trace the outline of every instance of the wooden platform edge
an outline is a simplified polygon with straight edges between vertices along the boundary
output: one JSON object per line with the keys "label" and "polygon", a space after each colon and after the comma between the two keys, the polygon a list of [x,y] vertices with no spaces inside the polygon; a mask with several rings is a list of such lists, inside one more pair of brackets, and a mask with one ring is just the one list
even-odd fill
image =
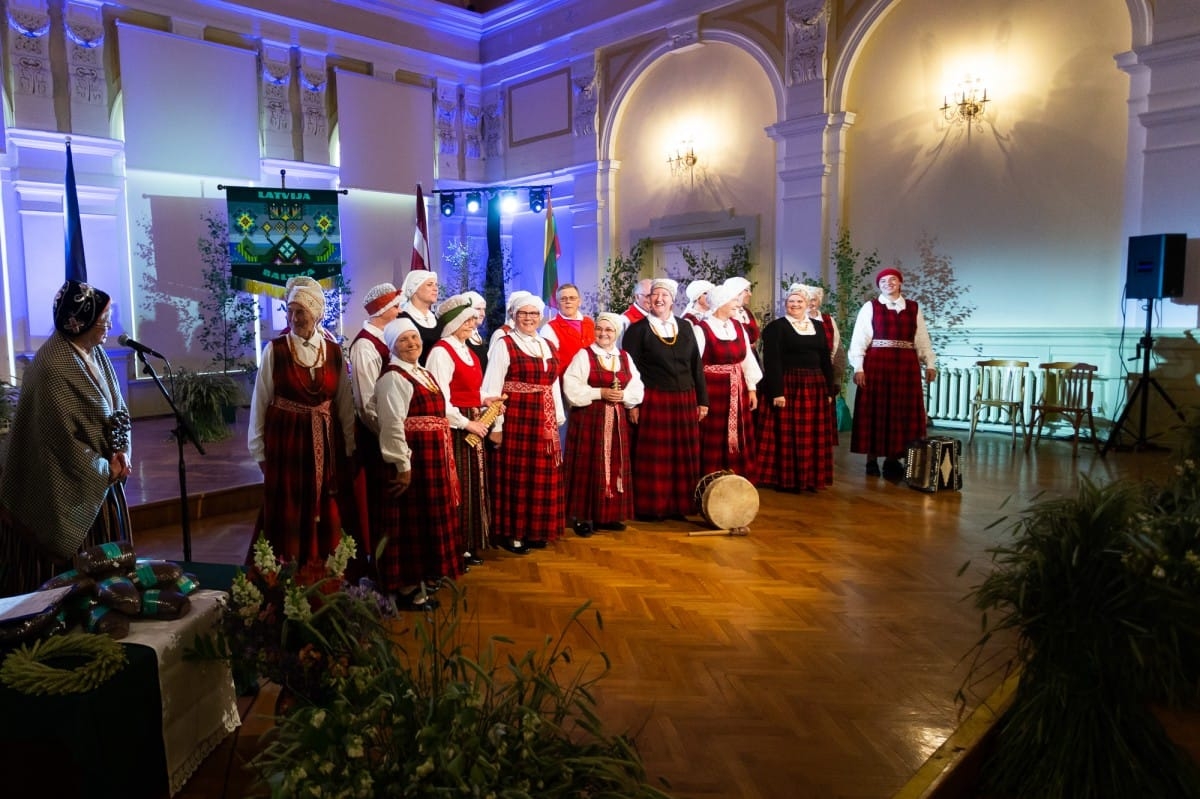
{"label": "wooden platform edge", "polygon": [[1020,671],[1010,675],[988,696],[926,761],[911,779],[894,795],[892,799],[967,799],[978,795],[978,775],[996,722],[1012,704],[1020,678]]}
{"label": "wooden platform edge", "polygon": [[[263,485],[259,483],[188,494],[189,517],[194,521],[260,507],[263,501]],[[181,504],[178,497],[129,507],[133,530],[152,529],[181,523]]]}

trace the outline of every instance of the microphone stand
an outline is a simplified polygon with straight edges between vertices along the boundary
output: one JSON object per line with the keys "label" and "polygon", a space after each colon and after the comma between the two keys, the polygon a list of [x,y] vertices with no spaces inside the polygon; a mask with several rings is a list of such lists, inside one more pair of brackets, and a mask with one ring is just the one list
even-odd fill
{"label": "microphone stand", "polygon": [[[192,557],[191,549],[190,518],[186,484],[186,468],[184,454],[184,445],[186,441],[191,441],[201,455],[206,455],[205,451],[188,422],[177,406],[153,367],[146,359],[146,354],[139,350],[136,355],[143,365],[144,373],[150,375],[173,412],[176,420],[176,426],[171,432],[177,443],[178,457],[178,469],[180,492],[181,525],[183,546],[183,560],[190,563]],[[167,361],[168,371],[171,365]]]}

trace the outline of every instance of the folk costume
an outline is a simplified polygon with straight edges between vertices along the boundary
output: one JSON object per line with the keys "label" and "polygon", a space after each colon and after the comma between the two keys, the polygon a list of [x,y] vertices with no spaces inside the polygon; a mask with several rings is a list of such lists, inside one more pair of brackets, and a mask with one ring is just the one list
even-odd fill
{"label": "folk costume", "polygon": [[560,314],[543,327],[540,334],[557,348],[560,367],[559,377],[561,378],[577,353],[595,342],[594,320],[581,314],[577,319],[568,319]]}
{"label": "folk costume", "polygon": [[[651,520],[682,516],[696,512],[694,492],[701,477],[698,408],[710,404],[700,354],[692,326],[674,315],[663,321],[656,316],[648,316],[625,330],[622,346],[637,367],[645,388],[634,435],[636,456],[633,465],[635,492],[635,516]],[[676,289],[674,281],[658,280],[654,287],[665,287],[673,295]]]}
{"label": "folk costume", "polygon": [[[728,470],[753,480],[755,465],[755,432],[751,396],[762,377],[762,371],[751,351],[747,332],[742,324],[734,318],[720,319],[711,312],[695,327],[702,360],[709,401],[709,414],[699,424],[702,475]],[[710,292],[714,311],[737,297],[727,289],[719,288]]]}
{"label": "folk costume", "polygon": [[711,282],[704,280],[693,280],[688,285],[685,292],[689,302],[684,311],[682,318],[693,324],[699,323],[700,319],[709,312],[710,308],[707,303],[709,292],[715,287]]}
{"label": "folk costume", "polygon": [[486,369],[489,342],[482,336],[482,328],[486,315],[486,299],[478,293],[473,291],[466,291],[462,296],[470,300],[474,311],[478,316],[479,324],[466,343],[474,356],[478,359],[482,369]]}
{"label": "folk costume", "polygon": [[[903,456],[909,443],[925,436],[927,428],[921,368],[933,369],[934,355],[923,315],[916,303],[901,296],[891,302],[883,294],[865,304],[857,316],[848,356],[854,371],[866,374],[866,385],[857,387],[854,406],[851,451],[896,460]],[[886,275],[900,276],[895,268],[880,271],[876,284]]]}
{"label": "folk costume", "polygon": [[[760,431],[758,484],[783,491],[813,491],[832,485],[834,428],[830,423],[833,397],[837,394],[827,335],[823,324],[815,319],[785,316],[772,320],[763,331],[764,378],[760,388]],[[784,398],[784,407],[776,407],[774,400]]]}
{"label": "folk costume", "polygon": [[[353,396],[341,349],[318,325],[308,339],[289,331],[265,345],[253,392],[248,437],[249,454],[263,467],[265,500],[258,526],[280,558],[301,562],[324,561],[340,541],[342,522],[338,500],[339,470],[349,466],[342,458],[353,454],[355,437]],[[322,288],[308,277],[289,280],[288,303],[303,302],[317,320],[323,317],[324,297]]]}
{"label": "folk costume", "polygon": [[[751,309],[740,305],[734,316],[745,328],[752,347],[757,344],[761,335],[758,323]],[[743,291],[748,291],[751,287],[750,281],[740,275],[728,279],[721,285],[734,291],[735,296]],[[716,305],[710,298],[709,307],[716,309]]]}
{"label": "folk costume", "polygon": [[437,320],[437,316],[432,307],[427,310],[423,309],[413,302],[413,296],[422,285],[431,280],[437,281],[436,273],[426,270],[415,270],[409,272],[403,283],[402,291],[404,302],[399,316],[413,321],[422,340],[422,350],[420,363],[423,367],[428,356],[441,337],[441,328]]}
{"label": "folk costume", "polygon": [[53,301],[55,330],[25,370],[20,395],[8,439],[7,455],[0,484],[0,597],[31,592],[55,574],[69,568],[71,558],[78,550],[112,541],[132,539],[122,482],[111,472],[111,462],[119,451],[128,459],[130,450],[130,420],[116,373],[101,344],[85,350],[76,338],[109,321],[103,316],[111,301],[108,294],[84,282],[67,280]]}
{"label": "folk costume", "polygon": [[[636,366],[626,353],[615,347],[608,351],[596,342],[576,354],[563,377],[564,393],[572,409],[568,419],[568,439],[571,443],[565,456],[567,518],[586,521],[598,527],[613,527],[634,515],[634,490],[630,447],[631,435],[626,410],[638,406],[644,395],[644,388]],[[600,390],[619,387],[625,393],[622,403],[603,401]],[[620,315],[606,314],[620,331]]]}
{"label": "folk costume", "polygon": [[461,498],[457,508],[463,544],[462,553],[467,560],[478,562],[476,556],[491,545],[488,486],[483,442],[468,443],[465,424],[479,419],[484,410],[481,391],[484,374],[482,364],[468,339],[465,343],[454,335],[474,310],[469,304],[446,302],[438,319],[443,327],[443,336],[427,360],[427,367],[442,390],[446,406],[446,416],[452,432],[453,450]]}
{"label": "folk costume", "polygon": [[358,469],[346,470],[346,492],[350,500],[342,510],[348,529],[355,533],[361,552],[368,556],[373,553],[376,538],[371,535],[370,527],[384,500],[378,490],[383,463],[378,440],[378,421],[375,406],[374,385],[390,357],[380,322],[389,309],[400,306],[401,296],[392,283],[384,283],[370,289],[364,299],[364,308],[369,316],[351,343],[349,351],[351,386],[355,410],[355,451]]}
{"label": "folk costume", "polygon": [[[462,541],[457,505],[461,500],[444,394],[433,375],[421,365],[408,363],[393,353],[376,386],[376,403],[380,427],[380,446],[384,462],[396,472],[411,471],[411,482],[401,501],[386,501],[381,516],[382,530],[389,540],[379,560],[379,571],[385,590],[394,591],[432,577],[458,578],[463,572]],[[391,345],[406,330],[420,331],[409,319],[397,318],[385,330],[385,338]]]}
{"label": "folk costume", "polygon": [[[485,400],[507,395],[506,410],[492,430],[502,432],[502,443],[489,454],[489,471],[492,505],[492,531],[495,539],[511,551],[531,546],[537,548],[561,536],[565,521],[565,499],[558,429],[565,421],[558,378],[558,357],[554,346],[537,334],[529,335],[515,329],[506,336],[495,341],[489,353],[489,361],[482,388]],[[531,296],[516,308],[544,307],[540,299]]]}

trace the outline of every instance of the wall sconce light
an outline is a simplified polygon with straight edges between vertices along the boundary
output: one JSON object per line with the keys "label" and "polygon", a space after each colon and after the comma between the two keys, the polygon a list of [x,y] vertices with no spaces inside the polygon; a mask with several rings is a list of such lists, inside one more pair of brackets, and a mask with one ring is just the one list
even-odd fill
{"label": "wall sconce light", "polygon": [[466,208],[469,213],[474,213],[478,212],[481,206],[481,193],[477,191],[472,191],[467,193],[466,194]]}
{"label": "wall sconce light", "polygon": [[532,213],[540,213],[545,209],[546,201],[546,193],[545,189],[539,188],[531,188],[529,191],[529,208]]}
{"label": "wall sconce light", "polygon": [[450,217],[455,213],[456,195],[452,192],[443,192],[439,194],[440,211],[443,216]]}
{"label": "wall sconce light", "polygon": [[698,162],[693,145],[689,140],[681,143],[673,155],[669,155],[667,160],[672,176],[681,176],[686,170],[694,186],[694,169]]}
{"label": "wall sconce light", "polygon": [[969,77],[960,84],[959,89],[953,96],[953,102],[945,97],[941,111],[945,120],[950,123],[966,122],[969,129],[973,124],[977,130],[982,130],[982,118],[985,112],[986,105],[989,101],[986,87],[981,86],[981,79]]}

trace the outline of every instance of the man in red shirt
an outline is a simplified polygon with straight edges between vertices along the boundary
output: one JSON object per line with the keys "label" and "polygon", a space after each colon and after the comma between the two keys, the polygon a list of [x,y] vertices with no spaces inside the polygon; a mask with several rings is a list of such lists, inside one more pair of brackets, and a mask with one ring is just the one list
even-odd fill
{"label": "man in red shirt", "polygon": [[557,294],[558,314],[545,325],[540,332],[543,337],[554,344],[558,352],[558,370],[560,379],[571,361],[580,350],[595,342],[594,321],[580,312],[581,298],[578,288],[574,284],[566,283],[559,288]]}
{"label": "man in red shirt", "polygon": [[622,313],[628,321],[626,328],[647,316],[651,310],[650,301],[650,295],[652,280],[648,278],[640,280],[636,285],[634,297],[634,302]]}

